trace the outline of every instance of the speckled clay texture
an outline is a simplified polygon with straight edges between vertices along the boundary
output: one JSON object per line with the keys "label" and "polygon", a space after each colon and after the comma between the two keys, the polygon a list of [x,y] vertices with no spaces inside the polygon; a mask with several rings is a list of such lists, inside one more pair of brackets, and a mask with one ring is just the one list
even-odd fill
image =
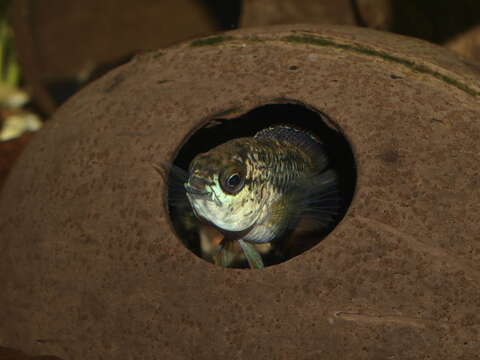
{"label": "speckled clay texture", "polygon": [[[140,56],[90,85],[66,103],[29,146],[6,183],[0,202],[0,344],[36,354],[47,354],[74,359],[474,359],[480,351],[480,222],[479,166],[480,162],[480,68],[437,46],[420,41],[359,28],[288,26],[238,31],[190,42]],[[351,142],[358,166],[358,183],[354,200],[345,218],[327,238],[311,250],[284,263],[259,271],[226,269],[209,264],[186,250],[173,233],[165,208],[165,185],[151,164],[168,161],[188,135],[214,115],[234,108],[231,118],[278,98],[293,99],[316,107],[333,118]]]}

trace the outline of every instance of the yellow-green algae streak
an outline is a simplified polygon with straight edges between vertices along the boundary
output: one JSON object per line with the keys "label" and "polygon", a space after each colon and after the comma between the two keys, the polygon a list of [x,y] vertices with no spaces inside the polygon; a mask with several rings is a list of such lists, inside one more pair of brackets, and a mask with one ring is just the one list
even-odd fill
{"label": "yellow-green algae streak", "polygon": [[[437,79],[455,87],[463,91],[472,96],[480,96],[480,91],[473,88],[458,80],[434,70],[423,64],[418,64],[411,60],[402,58],[383,51],[356,44],[347,44],[336,42],[330,39],[319,36],[305,35],[289,35],[280,39],[286,42],[336,48],[342,50],[349,51],[364,55],[377,57],[392,62],[405,66],[415,72],[421,73],[432,76]],[[195,40],[190,43],[190,46],[194,47],[218,45],[230,41],[259,42],[259,39],[247,37],[241,38],[237,38],[230,36],[213,36],[207,38]],[[261,41],[276,40],[266,38]]]}

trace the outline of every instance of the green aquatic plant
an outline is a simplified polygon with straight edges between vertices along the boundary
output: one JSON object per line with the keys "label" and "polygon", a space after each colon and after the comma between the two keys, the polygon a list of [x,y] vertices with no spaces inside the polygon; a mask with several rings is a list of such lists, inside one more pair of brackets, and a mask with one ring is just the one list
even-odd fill
{"label": "green aquatic plant", "polygon": [[7,20],[7,12],[10,1],[3,1],[0,5],[0,83],[5,86],[16,87],[19,85],[20,77],[20,70],[13,45],[13,32]]}
{"label": "green aquatic plant", "polygon": [[0,141],[5,141],[13,139],[20,136],[25,132],[38,130],[41,126],[41,122],[37,115],[22,109],[25,104],[29,101],[29,94],[20,88],[21,75],[20,68],[14,49],[14,34],[12,29],[9,24],[7,15],[9,6],[12,2],[4,0],[0,2]]}

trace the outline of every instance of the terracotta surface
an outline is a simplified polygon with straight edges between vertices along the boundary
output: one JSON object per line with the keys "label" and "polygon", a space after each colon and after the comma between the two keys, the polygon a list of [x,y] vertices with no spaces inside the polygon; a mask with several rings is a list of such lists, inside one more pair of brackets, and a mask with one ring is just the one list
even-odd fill
{"label": "terracotta surface", "polygon": [[[177,47],[143,55],[94,82],[67,102],[28,146],[4,188],[0,200],[0,282],[4,290],[0,295],[0,343],[29,353],[54,355],[66,359],[215,359],[307,359],[328,358],[351,359],[473,359],[479,354],[480,318],[479,170],[480,156],[480,71],[446,50],[424,42],[363,29],[303,26],[239,31],[186,43]],[[168,160],[187,136],[206,120],[223,112],[222,117],[232,117],[279,98],[289,98],[312,105],[329,115],[343,130],[354,148],[358,169],[357,191],[349,212],[338,227],[319,245],[290,261],[258,271],[223,269],[209,264],[191,254],[173,234],[164,205],[165,186],[151,164]]]}

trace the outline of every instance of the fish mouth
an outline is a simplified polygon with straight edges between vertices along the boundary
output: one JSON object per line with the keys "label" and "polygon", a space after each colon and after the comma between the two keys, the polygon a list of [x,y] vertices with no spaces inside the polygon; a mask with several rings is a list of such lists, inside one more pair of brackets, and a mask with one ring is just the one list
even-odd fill
{"label": "fish mouth", "polygon": [[191,186],[187,183],[185,183],[184,186],[186,191],[188,195],[195,199],[204,200],[211,200],[211,193],[208,191],[203,191]]}

